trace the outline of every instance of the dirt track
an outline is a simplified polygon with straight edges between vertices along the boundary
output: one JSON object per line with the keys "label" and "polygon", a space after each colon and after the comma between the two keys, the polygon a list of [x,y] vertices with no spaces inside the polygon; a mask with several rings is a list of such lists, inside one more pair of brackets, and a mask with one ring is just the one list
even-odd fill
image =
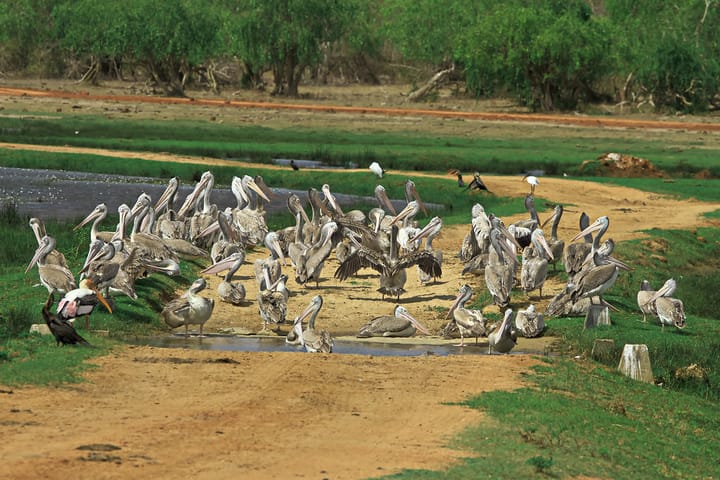
{"label": "dirt track", "polygon": [[[346,355],[315,355],[280,353],[237,353],[126,347],[96,361],[98,368],[87,373],[87,384],[43,389],[2,387],[14,393],[0,393],[0,421],[4,426],[4,441],[0,445],[3,468],[11,478],[238,478],[362,478],[389,474],[404,468],[441,469],[467,453],[444,448],[453,434],[482,419],[478,412],[448,404],[489,389],[515,388],[521,384],[519,374],[536,361],[527,355],[388,358]],[[654,227],[691,229],[702,221],[700,214],[720,207],[700,202],[682,202],[630,189],[564,179],[541,178],[542,197],[587,212],[593,218],[606,213],[612,219],[608,235],[618,240],[639,237],[641,230]],[[370,275],[355,284],[340,284],[330,278],[335,265],[330,264],[318,290],[291,284],[290,316],[295,316],[315,293],[322,293],[326,302],[317,322],[332,332],[349,332],[374,314],[387,314],[394,304],[379,301],[375,276]],[[435,333],[445,322],[434,307],[448,307],[460,284],[467,282],[482,289],[481,279],[460,276],[460,266],[454,256],[467,227],[448,228],[435,244],[445,252],[443,281],[421,288],[412,272],[408,281],[409,292],[401,302]],[[235,326],[257,329],[259,324],[255,305],[236,308],[219,303],[207,329]],[[491,177],[493,189],[499,195],[522,198],[528,186],[516,177]],[[567,239],[577,232],[577,212],[563,220],[560,236]],[[107,443],[121,449],[108,451],[77,450],[82,446]],[[239,273],[248,290],[248,298],[255,298],[245,266]],[[178,161],[178,157],[143,153],[142,157]],[[526,301],[519,294],[513,306],[523,307]],[[561,287],[551,282],[547,295]]]}

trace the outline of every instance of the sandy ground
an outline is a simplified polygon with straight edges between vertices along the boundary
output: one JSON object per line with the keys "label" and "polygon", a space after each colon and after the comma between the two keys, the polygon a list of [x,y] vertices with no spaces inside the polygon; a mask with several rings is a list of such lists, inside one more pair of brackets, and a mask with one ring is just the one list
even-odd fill
{"label": "sandy ground", "polygon": [[[453,435],[482,419],[480,413],[451,403],[486,390],[518,388],[522,383],[520,374],[538,361],[532,355],[482,355],[424,356],[407,358],[328,354],[215,352],[127,346],[95,360],[84,384],[46,388],[2,387],[0,394],[0,422],[5,436],[0,451],[8,478],[235,478],[363,478],[385,475],[407,468],[443,469],[459,458],[473,454],[446,447]],[[655,227],[691,229],[702,223],[701,213],[718,209],[720,205],[676,200],[630,189],[564,179],[541,178],[540,193],[547,200],[571,206],[578,212],[564,216],[559,235],[567,240],[576,233],[579,211],[585,211],[593,218],[607,214],[611,220],[608,236],[618,240],[641,237],[641,230]],[[352,334],[366,319],[391,312],[395,303],[379,299],[377,275],[365,270],[358,280],[339,283],[331,277],[338,263],[332,259],[326,266],[319,288],[290,284],[289,318],[299,314],[314,294],[321,294],[326,301],[317,324],[335,334]],[[413,270],[400,302],[435,334],[446,324],[440,308],[448,308],[463,282],[483,289],[482,278],[460,275],[461,266],[455,255],[468,226],[446,228],[434,245],[444,251],[443,277],[435,283],[421,287]],[[250,304],[236,308],[220,302],[206,327],[209,332],[233,327],[256,330],[260,327],[251,265],[242,266],[238,278],[247,287]],[[494,193],[523,199],[528,186],[517,177],[490,177]],[[515,293],[512,308],[522,308],[532,301],[542,309],[548,298],[562,287],[554,276],[546,285],[544,300]],[[520,338],[517,350],[543,351],[545,339],[532,342]],[[146,158],[179,160],[174,156],[142,154]],[[267,254],[260,248],[248,256],[248,262]],[[212,277],[208,295],[214,295],[218,277]],[[37,148],[2,144],[1,148]]]}

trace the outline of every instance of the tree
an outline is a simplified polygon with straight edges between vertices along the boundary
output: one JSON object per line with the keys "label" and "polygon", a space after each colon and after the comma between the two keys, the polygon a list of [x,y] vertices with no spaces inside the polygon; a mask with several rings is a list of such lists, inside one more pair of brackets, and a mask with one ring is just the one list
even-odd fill
{"label": "tree", "polygon": [[59,73],[56,51],[53,44],[53,38],[50,33],[52,24],[51,17],[52,8],[61,0],[4,0],[0,5],[0,69],[19,71],[31,68],[41,73],[54,75]]}
{"label": "tree", "polygon": [[233,29],[236,41],[235,48],[245,63],[256,71],[266,65],[273,71],[274,83],[273,94],[283,94],[289,96],[297,96],[300,80],[307,67],[316,66],[322,59],[323,48],[340,39],[347,30],[360,5],[359,0],[246,0],[233,15],[237,22]]}
{"label": "tree", "polygon": [[595,16],[583,0],[550,0],[530,2],[516,0],[508,2],[487,2],[485,11],[462,37],[456,53],[465,63],[468,89],[478,95],[488,95],[505,90],[518,96],[533,110],[569,109],[593,98],[596,83],[614,69],[615,61],[613,46],[614,30],[606,19]]}

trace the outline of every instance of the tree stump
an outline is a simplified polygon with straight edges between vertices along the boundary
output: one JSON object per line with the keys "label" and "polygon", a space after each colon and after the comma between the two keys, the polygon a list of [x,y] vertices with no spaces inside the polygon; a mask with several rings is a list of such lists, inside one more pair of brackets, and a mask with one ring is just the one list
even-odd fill
{"label": "tree stump", "polygon": [[596,327],[602,325],[611,325],[609,310],[608,306],[600,305],[592,305],[591,303],[586,314],[584,328],[588,329]]}
{"label": "tree stump", "polygon": [[593,347],[591,352],[591,356],[594,360],[602,362],[607,362],[613,359],[613,353],[615,345],[613,339],[596,339],[593,344]]}
{"label": "tree stump", "polygon": [[643,344],[625,344],[618,368],[625,375],[636,380],[648,383],[654,383],[654,378],[651,367],[647,345]]}

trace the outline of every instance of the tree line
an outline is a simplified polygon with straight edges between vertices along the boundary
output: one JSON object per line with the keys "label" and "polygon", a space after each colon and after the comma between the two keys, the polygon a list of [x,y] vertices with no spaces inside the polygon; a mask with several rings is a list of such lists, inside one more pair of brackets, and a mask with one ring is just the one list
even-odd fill
{"label": "tree line", "polygon": [[535,111],[580,109],[597,101],[650,105],[660,110],[699,112],[715,109],[720,103],[718,84],[720,73],[720,0],[439,0],[123,0],[115,3],[101,0],[5,0],[0,3],[0,75],[15,74],[76,78],[92,83],[104,78],[144,78],[169,95],[183,95],[189,84],[217,89],[227,86],[263,89],[265,77],[272,76],[271,94],[297,96],[303,82],[324,82],[342,76],[346,81],[378,83],[383,75],[422,71],[426,77],[415,76],[418,87],[412,99],[426,99],[442,82],[453,81],[462,86],[458,93],[476,97],[511,96]]}

